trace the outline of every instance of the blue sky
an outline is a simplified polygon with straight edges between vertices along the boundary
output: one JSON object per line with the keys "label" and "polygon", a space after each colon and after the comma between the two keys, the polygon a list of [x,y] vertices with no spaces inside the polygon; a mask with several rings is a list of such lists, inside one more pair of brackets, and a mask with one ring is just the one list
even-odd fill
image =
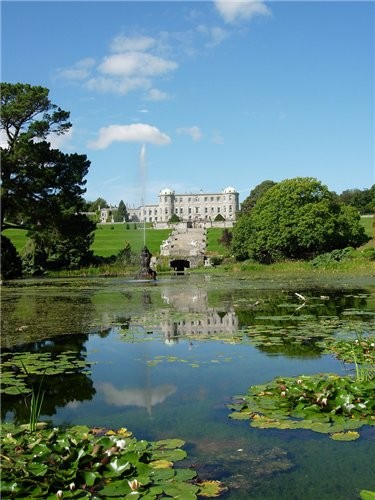
{"label": "blue sky", "polygon": [[278,181],[299,176],[315,177],[338,194],[346,189],[368,188],[375,182],[374,163],[374,20],[374,2],[338,2],[189,1],[146,2],[108,1],[2,1],[2,81],[31,83],[49,88],[51,101],[71,113],[72,131],[62,138],[51,138],[52,144],[68,153],[85,153],[91,162],[85,198],[92,201],[101,196],[114,205],[122,200],[131,206],[156,202],[160,190],[167,186],[179,193],[220,191],[229,185],[239,190],[241,202],[256,185],[267,179]]}

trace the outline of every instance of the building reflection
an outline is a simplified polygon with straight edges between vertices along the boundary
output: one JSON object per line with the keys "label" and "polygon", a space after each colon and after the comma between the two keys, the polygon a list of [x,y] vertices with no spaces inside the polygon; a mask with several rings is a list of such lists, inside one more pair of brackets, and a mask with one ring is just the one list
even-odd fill
{"label": "building reflection", "polygon": [[[184,313],[184,317],[179,320],[173,319],[166,319],[160,322],[160,327],[166,339],[171,341],[179,336],[190,335],[212,335],[222,333],[232,334],[238,330],[238,319],[232,305],[223,309],[219,309],[208,305],[207,291],[197,287],[187,287],[184,289],[173,287],[163,287],[161,295],[164,302],[170,306],[173,311]],[[192,313],[192,318],[189,317],[189,313]]]}

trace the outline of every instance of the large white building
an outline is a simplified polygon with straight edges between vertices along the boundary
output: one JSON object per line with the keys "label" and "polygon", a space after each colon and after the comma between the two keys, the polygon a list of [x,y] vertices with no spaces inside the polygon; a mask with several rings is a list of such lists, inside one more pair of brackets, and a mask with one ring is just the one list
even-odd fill
{"label": "large white building", "polygon": [[177,215],[181,222],[192,223],[212,223],[218,218],[230,223],[234,223],[239,207],[239,194],[234,187],[227,187],[223,191],[216,193],[204,193],[204,192],[184,194],[177,194],[173,190],[166,188],[159,192],[159,203],[156,205],[146,205],[135,208],[126,207],[131,221],[148,222],[158,225],[167,223],[173,215]]}

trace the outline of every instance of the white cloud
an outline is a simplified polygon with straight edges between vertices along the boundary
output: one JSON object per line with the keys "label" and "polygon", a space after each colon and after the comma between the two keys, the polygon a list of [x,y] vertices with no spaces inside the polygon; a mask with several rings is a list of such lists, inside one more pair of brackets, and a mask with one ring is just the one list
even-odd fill
{"label": "white cloud", "polygon": [[220,14],[223,18],[225,22],[229,23],[233,23],[242,20],[251,20],[254,16],[259,15],[268,15],[272,12],[265,4],[263,0],[245,0],[239,1],[217,0],[214,1],[216,7]]}
{"label": "white cloud", "polygon": [[169,136],[162,132],[157,128],[148,124],[136,123],[137,124],[125,125],[111,125],[100,129],[98,139],[89,143],[87,147],[94,149],[105,149],[113,142],[130,142],[147,143],[157,145],[168,145],[171,141]]}
{"label": "white cloud", "polygon": [[158,76],[164,74],[177,68],[179,66],[173,61],[164,59],[145,52],[136,52],[132,52],[120,53],[109,56],[105,58],[98,68],[101,73],[117,76],[130,77],[145,77]]}
{"label": "white cloud", "polygon": [[114,93],[124,95],[132,91],[141,90],[146,90],[150,87],[151,83],[149,79],[142,77],[126,78],[120,79],[104,77],[100,76],[101,77],[92,78],[86,82],[86,86],[89,90],[93,90],[104,93]]}
{"label": "white cloud", "polygon": [[185,134],[190,136],[194,142],[196,142],[202,139],[203,135],[199,127],[195,126],[191,126],[193,127],[182,127],[177,129],[177,133],[180,134]]}
{"label": "white cloud", "polygon": [[222,133],[218,130],[214,130],[212,134],[212,142],[219,145],[224,143],[224,139]]}
{"label": "white cloud", "polygon": [[113,39],[111,46],[112,51],[116,53],[122,52],[133,51],[146,51],[150,49],[155,46],[156,42],[155,38],[144,36],[127,37],[120,35]]}
{"label": "white cloud", "polygon": [[170,98],[169,94],[158,89],[154,88],[153,88],[149,90],[145,98],[146,100],[153,101],[160,101],[167,100]]}
{"label": "white cloud", "polygon": [[220,27],[215,26],[211,27],[202,24],[196,27],[197,32],[208,37],[208,41],[206,45],[209,49],[220,45],[223,41],[229,37],[229,32]]}
{"label": "white cloud", "polygon": [[58,76],[70,80],[84,80],[89,77],[93,68],[95,64],[95,60],[91,58],[86,58],[79,61],[69,68],[63,69],[58,70]]}

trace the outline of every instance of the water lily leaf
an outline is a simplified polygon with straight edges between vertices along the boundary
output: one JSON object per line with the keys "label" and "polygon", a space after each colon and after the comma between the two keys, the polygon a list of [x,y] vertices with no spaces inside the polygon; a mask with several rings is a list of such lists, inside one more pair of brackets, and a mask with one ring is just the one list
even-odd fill
{"label": "water lily leaf", "polygon": [[156,469],[152,469],[151,476],[152,474],[152,479],[156,482],[158,482],[164,484],[165,482],[166,481],[171,479],[176,475],[176,471],[172,468],[154,468]]}
{"label": "water lily leaf", "polygon": [[27,471],[33,475],[36,476],[44,476],[46,473],[48,469],[48,466],[45,464],[36,462],[32,462],[27,465]]}
{"label": "water lily leaf", "polygon": [[153,457],[156,460],[167,460],[173,462],[181,461],[182,460],[186,458],[187,454],[183,449],[177,448],[177,449],[154,450]]}
{"label": "water lily leaf", "polygon": [[195,477],[196,477],[197,474],[196,471],[195,471],[191,469],[176,469],[176,475],[175,473],[176,480],[181,481],[189,481]]}
{"label": "water lily leaf", "polygon": [[358,432],[354,431],[347,431],[349,432],[344,432],[334,433],[330,435],[331,439],[339,441],[352,441],[358,439],[360,435]]}
{"label": "water lily leaf", "polygon": [[170,439],[160,440],[155,443],[158,447],[161,447],[167,449],[173,449],[182,447],[185,443],[186,442],[180,439],[174,438],[175,439]]}
{"label": "water lily leaf", "polygon": [[230,414],[230,418],[236,420],[246,420],[250,418],[252,412],[250,411],[248,412],[238,412],[232,413]]}
{"label": "water lily leaf", "polygon": [[199,496],[208,497],[217,497],[219,496],[226,491],[227,491],[227,487],[226,487],[219,481],[203,481],[205,482],[198,483],[199,488]]}
{"label": "water lily leaf", "polygon": [[131,490],[127,480],[121,480],[117,481],[113,481],[109,483],[101,489],[99,491],[100,495],[105,498],[118,497],[125,495],[131,492]]}
{"label": "water lily leaf", "polygon": [[183,500],[194,500],[197,498],[196,494],[199,488],[195,485],[187,483],[173,483],[167,484],[163,487],[164,492],[171,497]]}
{"label": "water lily leaf", "polygon": [[162,469],[169,468],[173,467],[173,462],[163,459],[158,459],[160,460],[155,460],[150,462],[150,466],[155,469]]}
{"label": "water lily leaf", "polygon": [[360,496],[362,500],[375,500],[375,492],[367,490],[361,490],[360,492]]}
{"label": "water lily leaf", "polygon": [[89,471],[82,471],[82,475],[87,486],[93,486],[95,482],[95,480],[99,477],[99,473],[97,473]]}

